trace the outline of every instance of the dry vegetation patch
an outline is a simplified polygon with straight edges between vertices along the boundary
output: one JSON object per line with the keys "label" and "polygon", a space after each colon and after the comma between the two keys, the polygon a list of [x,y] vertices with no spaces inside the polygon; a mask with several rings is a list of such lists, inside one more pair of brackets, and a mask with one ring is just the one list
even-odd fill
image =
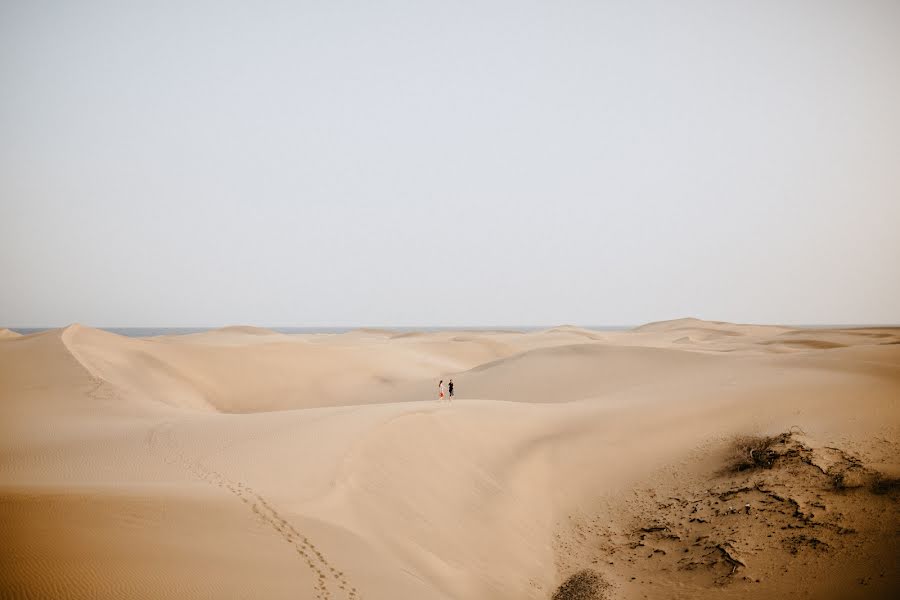
{"label": "dry vegetation patch", "polygon": [[[865,465],[860,458],[836,447],[812,447],[804,443],[802,433],[788,432],[772,436],[741,436],[732,443],[723,469],[708,479],[653,489],[635,490],[634,498],[625,502],[624,526],[608,526],[603,519],[578,520],[569,540],[563,541],[562,550],[570,555],[584,553],[584,540],[595,540],[579,564],[596,566],[620,586],[647,586],[664,579],[699,589],[736,584],[753,586],[773,578],[790,577],[792,570],[819,560],[838,564],[852,552],[889,531],[900,531],[900,479],[887,476]],[[579,572],[560,587],[552,600],[604,597],[590,594],[590,572]],[[882,565],[880,578],[890,569]],[[872,514],[879,514],[877,525],[872,520]]]}
{"label": "dry vegetation patch", "polygon": [[744,435],[736,437],[732,444],[730,454],[726,462],[726,471],[738,472],[759,469],[771,469],[779,459],[795,452],[796,448],[792,447],[792,434],[788,432],[773,436]]}
{"label": "dry vegetation patch", "polygon": [[872,493],[879,495],[883,495],[900,492],[900,478],[896,478],[888,477],[880,473],[875,473],[870,485]]}
{"label": "dry vegetation patch", "polygon": [[598,573],[589,569],[585,569],[577,572],[571,576],[558,587],[551,600],[603,600],[607,598],[606,593],[610,586]]}

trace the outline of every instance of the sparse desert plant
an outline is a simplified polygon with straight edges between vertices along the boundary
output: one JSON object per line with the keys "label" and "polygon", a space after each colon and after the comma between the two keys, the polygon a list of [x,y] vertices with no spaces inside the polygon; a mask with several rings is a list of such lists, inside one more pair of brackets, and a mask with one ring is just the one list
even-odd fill
{"label": "sparse desert plant", "polygon": [[893,492],[900,491],[900,478],[894,478],[888,477],[879,472],[876,472],[871,482],[871,488],[872,493],[880,495],[888,494]]}
{"label": "sparse desert plant", "polygon": [[833,465],[825,471],[826,475],[830,478],[833,490],[840,492],[856,488],[860,488],[871,484],[873,493],[875,490],[875,482],[880,476],[880,474],[864,467],[861,462],[851,456],[842,453],[843,460],[840,463]]}
{"label": "sparse desert plant", "polygon": [[606,597],[605,592],[609,588],[609,584],[597,573],[589,569],[585,569],[574,574],[567,579],[560,585],[552,596],[552,600],[602,600]]}
{"label": "sparse desert plant", "polygon": [[832,486],[834,490],[841,491],[847,488],[845,477],[845,474],[842,472],[838,472],[831,475],[831,480]]}
{"label": "sparse desert plant", "polygon": [[790,432],[774,436],[739,436],[734,440],[728,462],[731,471],[742,471],[756,469],[767,469],[772,467],[775,461],[782,454],[773,447],[787,442],[790,437]]}

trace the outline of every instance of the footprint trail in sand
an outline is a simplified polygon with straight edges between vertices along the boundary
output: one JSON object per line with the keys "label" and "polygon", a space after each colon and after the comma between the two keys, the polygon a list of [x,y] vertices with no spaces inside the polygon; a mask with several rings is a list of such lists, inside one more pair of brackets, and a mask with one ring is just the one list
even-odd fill
{"label": "footprint trail in sand", "polygon": [[271,503],[249,486],[239,481],[234,481],[214,470],[207,468],[198,460],[187,455],[181,448],[176,439],[170,423],[163,423],[152,430],[148,437],[148,445],[152,451],[157,445],[157,440],[162,440],[174,461],[180,464],[196,478],[224,489],[234,495],[252,511],[256,517],[277,532],[294,550],[313,574],[316,582],[314,586],[316,600],[331,600],[342,597],[348,600],[362,600],[361,596],[357,589],[350,584],[345,574],[332,565],[310,539],[298,530],[273,507]]}

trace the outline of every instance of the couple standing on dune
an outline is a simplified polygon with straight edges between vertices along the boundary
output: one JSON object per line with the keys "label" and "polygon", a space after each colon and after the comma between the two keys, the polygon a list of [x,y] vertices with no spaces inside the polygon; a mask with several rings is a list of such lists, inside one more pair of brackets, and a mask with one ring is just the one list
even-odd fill
{"label": "couple standing on dune", "polygon": [[[448,403],[454,395],[454,384],[451,378],[448,383]],[[443,380],[440,380],[438,386],[439,391],[439,395],[438,400],[441,401],[445,398]]]}

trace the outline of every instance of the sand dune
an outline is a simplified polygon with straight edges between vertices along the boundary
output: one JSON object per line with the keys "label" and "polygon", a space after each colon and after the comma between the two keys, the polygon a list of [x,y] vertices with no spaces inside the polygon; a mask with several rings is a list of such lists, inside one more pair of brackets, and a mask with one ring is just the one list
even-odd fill
{"label": "sand dune", "polygon": [[[706,322],[690,319],[615,332],[563,327],[531,333],[470,331],[415,333],[359,330],[337,335],[286,335],[242,326],[184,336],[131,339],[78,325],[26,336],[0,336],[0,539],[0,598],[283,598],[548,599],[570,577],[561,599],[592,577],[605,582],[591,598],[894,597],[900,588],[900,507],[896,479],[900,474],[900,329],[818,330]],[[734,468],[736,437],[787,433],[759,452],[769,463]],[[436,380],[453,377],[459,394],[452,403],[435,403]]]}

